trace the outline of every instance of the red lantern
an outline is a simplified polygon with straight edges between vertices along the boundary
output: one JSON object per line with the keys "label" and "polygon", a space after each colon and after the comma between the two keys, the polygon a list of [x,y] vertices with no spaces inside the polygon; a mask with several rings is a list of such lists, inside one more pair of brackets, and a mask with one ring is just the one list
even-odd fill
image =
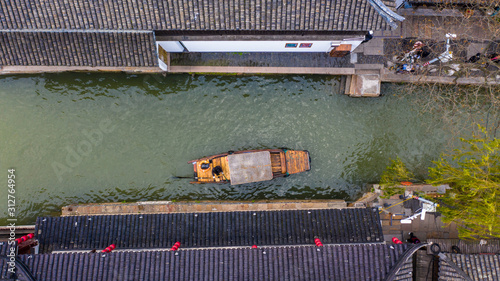
{"label": "red lantern", "polygon": [[180,247],[181,243],[179,242],[175,242],[175,243],[171,249],[171,251],[175,251]]}
{"label": "red lantern", "polygon": [[394,237],[393,236],[392,241],[393,243],[398,244],[403,244],[398,238]]}

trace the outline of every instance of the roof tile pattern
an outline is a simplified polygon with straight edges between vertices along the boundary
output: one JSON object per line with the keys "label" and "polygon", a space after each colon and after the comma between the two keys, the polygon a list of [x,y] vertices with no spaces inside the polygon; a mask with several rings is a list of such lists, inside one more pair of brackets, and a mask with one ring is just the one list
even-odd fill
{"label": "roof tile pattern", "polygon": [[[483,243],[479,240],[471,240],[451,239],[447,239],[430,238],[426,239],[427,243],[438,244],[441,252],[445,252],[452,253],[453,251],[452,247],[456,246],[460,249],[460,253],[465,254],[495,253],[500,254],[500,239],[488,239],[487,243]],[[431,247],[427,247],[427,254],[433,254]]]}
{"label": "roof tile pattern", "polygon": [[[473,281],[493,281],[500,280],[500,255],[483,255],[461,254],[453,254],[449,253],[445,255],[450,259],[470,277]],[[441,259],[439,260],[439,281],[461,281],[465,279],[453,269],[448,263]]]}
{"label": "roof tile pattern", "polygon": [[55,250],[76,249],[103,249],[111,244],[116,244],[117,248],[170,248],[178,240],[183,248],[198,247],[269,245],[291,245],[314,244],[314,238],[319,237],[324,244],[343,243],[366,243],[383,242],[383,236],[377,209],[363,208],[350,208],[348,209],[297,210],[282,211],[187,213],[127,215],[60,217],[41,217],[37,219],[35,234],[40,243],[40,253],[47,253]]}
{"label": "roof tile pattern", "polygon": [[0,255],[7,255],[9,252],[9,248],[12,246],[8,244],[8,241],[2,241],[4,242],[0,242]]}
{"label": "roof tile pattern", "polygon": [[[362,245],[328,245],[320,248],[313,246],[277,247],[217,249],[166,251],[118,252],[106,253],[72,253],[19,256],[31,270],[37,280],[199,280],[324,280],[377,281],[382,280],[409,246],[405,245],[366,244]],[[395,280],[412,281],[411,273],[397,274]],[[411,258],[404,264],[411,267]]]}
{"label": "roof tile pattern", "polygon": [[408,2],[416,4],[435,4],[440,5],[438,4],[449,5],[471,5],[494,6],[500,4],[500,1],[496,0],[409,0]]}
{"label": "roof tile pattern", "polygon": [[[0,29],[76,29],[141,30],[295,30],[374,30],[389,27],[366,0],[295,0],[291,1],[283,0],[268,1],[264,0],[148,0],[142,1],[134,0],[112,1],[98,0],[94,1],[74,0],[13,0],[0,2]],[[385,0],[386,4],[393,4],[394,0]]]}
{"label": "roof tile pattern", "polygon": [[[153,32],[100,32],[96,31],[80,32],[62,32],[40,31],[35,32],[25,31],[5,31],[0,33],[0,65],[61,66],[91,66],[118,67],[157,66],[156,50]],[[1,6],[10,1],[1,1]]]}

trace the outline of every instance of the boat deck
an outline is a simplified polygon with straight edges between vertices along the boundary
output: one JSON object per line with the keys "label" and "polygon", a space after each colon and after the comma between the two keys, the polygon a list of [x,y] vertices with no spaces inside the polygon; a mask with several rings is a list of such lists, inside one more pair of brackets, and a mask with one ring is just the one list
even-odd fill
{"label": "boat deck", "polygon": [[286,162],[286,170],[289,174],[293,174],[303,172],[309,170],[310,170],[310,165],[308,152],[307,151],[303,151],[287,150],[285,154]]}
{"label": "boat deck", "polygon": [[[310,163],[309,152],[283,149],[269,149],[267,150],[251,150],[219,154],[190,161],[188,162],[194,164],[194,170],[196,179],[193,183],[226,183],[230,181],[232,185],[253,182],[262,181],[310,170]],[[217,176],[213,171],[218,165],[223,171]],[[256,157],[264,152],[266,151],[267,156]],[[209,164],[209,168],[203,169],[201,167]],[[268,159],[263,162],[264,158]]]}
{"label": "boat deck", "polygon": [[271,153],[271,157],[272,169],[273,174],[285,174],[286,172],[286,167],[285,158],[283,153],[279,152],[280,153]]}
{"label": "boat deck", "polygon": [[[224,174],[218,177],[215,177],[215,182],[219,182],[230,179],[230,173],[228,161],[227,156],[221,156],[223,157],[219,157],[212,159],[212,167],[220,166],[222,169],[223,173]],[[202,169],[201,166],[202,163],[209,162],[207,161],[198,161],[196,164],[198,181],[199,183],[208,182],[213,182],[214,178],[212,172],[212,168],[206,169]]]}

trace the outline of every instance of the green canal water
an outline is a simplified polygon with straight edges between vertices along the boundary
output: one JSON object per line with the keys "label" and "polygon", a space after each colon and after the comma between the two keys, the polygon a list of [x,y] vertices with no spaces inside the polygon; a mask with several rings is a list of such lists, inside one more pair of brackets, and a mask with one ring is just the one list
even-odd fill
{"label": "green canal water", "polygon": [[[382,84],[382,98],[355,99],[339,94],[337,76],[235,76],[98,74],[72,73],[0,77],[0,225],[7,224],[7,170],[14,167],[16,178],[15,208],[18,224],[33,223],[37,216],[55,214],[65,205],[75,203],[136,201],[141,200],[247,200],[270,199],[354,199],[365,191],[365,183],[376,182],[390,159],[399,156],[415,171],[423,173],[444,148],[451,135],[442,129],[439,116],[423,115],[409,97],[401,94],[401,85]],[[172,176],[192,176],[192,167],[187,161],[203,156],[233,150],[273,148],[309,149],[312,159],[312,171],[272,181],[238,186],[222,185],[193,185],[186,179],[176,179]]]}

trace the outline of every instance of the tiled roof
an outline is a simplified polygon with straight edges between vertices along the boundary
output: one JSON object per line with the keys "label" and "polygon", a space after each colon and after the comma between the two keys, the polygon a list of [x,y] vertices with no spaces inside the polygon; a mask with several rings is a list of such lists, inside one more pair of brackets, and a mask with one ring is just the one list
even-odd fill
{"label": "tiled roof", "polygon": [[[333,0],[329,1],[315,0],[296,0],[292,1],[280,0],[275,1],[257,0],[205,0],[201,1],[167,0],[150,0],[138,1],[134,0],[112,1],[99,0],[93,1],[75,0],[71,1],[63,0],[13,0],[0,2],[0,29],[81,29],[118,30],[286,30],[290,31],[299,30],[371,30],[384,29],[389,26],[366,0]],[[390,6],[394,7],[394,0],[383,1]]]}
{"label": "tiled roof", "polygon": [[0,255],[4,255],[8,254],[10,246],[9,246],[7,241],[2,241],[4,242],[0,242]]}
{"label": "tiled roof", "polygon": [[409,0],[408,2],[416,4],[434,4],[455,5],[459,4],[463,5],[482,5],[491,6],[500,4],[500,1],[496,0]]}
{"label": "tiled roof", "polygon": [[[445,252],[452,253],[453,251],[452,247],[456,246],[460,249],[460,253],[464,254],[468,254],[491,253],[500,254],[500,239],[490,239],[481,241],[477,240],[446,239],[441,239],[429,238],[425,240],[430,243],[439,245],[440,252]],[[433,254],[431,247],[427,247],[427,254]],[[485,241],[487,243],[481,243]]]}
{"label": "tiled roof", "polygon": [[[157,66],[156,50],[153,32],[142,32],[134,31],[128,32],[118,31],[114,32],[100,31],[71,32],[65,31],[0,31],[0,65],[67,66],[116,66],[120,67]],[[0,1],[4,5],[9,2]]]}
{"label": "tiled roof", "polygon": [[[445,256],[449,259],[474,281],[495,281],[500,280],[500,255],[486,255],[488,254],[480,255],[458,254],[451,254],[449,253]],[[439,281],[461,281],[466,279],[447,262],[440,258],[439,265]]]}
{"label": "tiled roof", "polygon": [[119,248],[170,248],[178,240],[183,248],[202,247],[269,245],[291,245],[314,244],[314,238],[318,236],[324,244],[351,243],[367,243],[382,242],[383,238],[378,211],[370,208],[350,208],[346,209],[298,210],[281,211],[188,213],[97,216],[55,217],[42,217],[37,219],[35,234],[40,243],[40,253],[47,253],[55,250],[76,249],[103,249],[113,243]]}
{"label": "tiled roof", "polygon": [[[387,274],[408,249],[409,245],[362,244],[364,245],[329,245],[322,247],[309,246],[245,248],[202,249],[171,251],[152,251],[100,253],[74,253],[31,255],[20,256],[21,260],[26,263],[37,280],[202,280],[324,280],[375,281],[384,280]],[[397,274],[394,280],[412,281],[412,274],[407,271]],[[404,264],[407,269],[412,267],[411,256]],[[5,274],[5,264],[1,273]]]}

